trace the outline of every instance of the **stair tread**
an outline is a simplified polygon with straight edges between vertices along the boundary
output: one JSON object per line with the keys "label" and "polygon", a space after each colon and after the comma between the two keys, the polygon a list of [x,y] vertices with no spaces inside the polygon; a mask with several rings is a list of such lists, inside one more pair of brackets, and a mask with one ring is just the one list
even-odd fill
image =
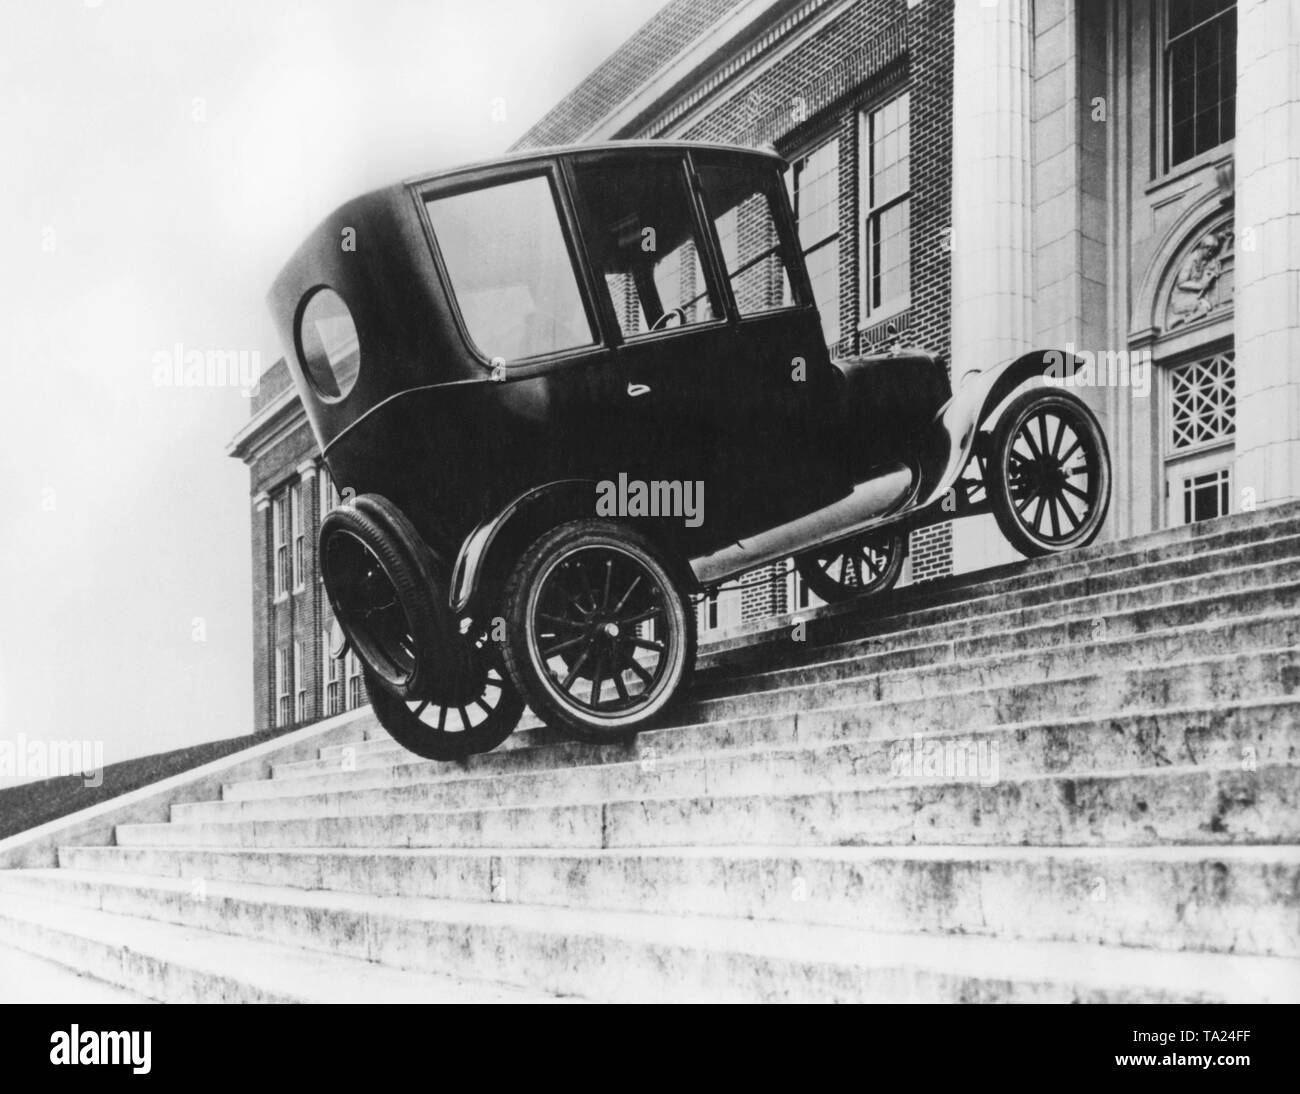
{"label": "stair tread", "polygon": [[[233,976],[270,994],[319,1003],[483,1003],[552,1001],[550,994],[399,969],[362,960],[166,922],[53,901],[40,901],[6,891],[0,905],[0,923],[8,916],[23,919],[69,934],[220,976]],[[67,875],[71,872],[53,869],[44,871],[12,871],[17,874]],[[0,873],[0,891],[4,891],[7,872]]]}
{"label": "stair tread", "polygon": [[[286,789],[284,800],[315,794],[344,794],[420,786],[440,786],[487,780],[552,775],[578,770],[593,770],[642,763],[641,756],[630,754],[624,759],[587,763],[564,763],[501,771],[486,762],[469,768],[424,760],[402,750],[410,762],[387,765],[372,765],[346,772],[341,769],[322,770],[298,779],[262,779],[233,783],[230,787],[309,781],[344,774],[381,778],[398,768],[429,766],[428,777],[378,785],[329,790],[313,790],[308,786]],[[1228,712],[1294,709],[1300,715],[1300,696],[1273,696],[1241,702],[1127,710],[1118,715],[1089,714],[1071,718],[994,723],[924,735],[927,741],[940,741],[952,738],[993,738],[1026,732],[1074,730],[1116,721],[1133,721],[1150,718],[1186,718],[1211,717]],[[817,738],[737,746],[719,740],[713,748],[675,751],[656,761],[665,765],[682,765],[715,758],[751,757],[841,749],[857,744],[883,747],[912,740],[913,734],[845,738]],[[234,802],[279,800],[275,797],[209,799],[197,804],[228,804]],[[705,722],[665,728],[663,732],[705,729],[718,723]],[[646,741],[652,742],[657,729],[645,731]],[[848,708],[822,708],[821,712]],[[391,748],[401,750],[394,741]]]}
{"label": "stair tread", "polygon": [[[539,800],[529,804],[497,804],[486,802],[479,805],[448,808],[403,808],[376,813],[344,814],[337,819],[358,822],[374,818],[525,810],[532,808],[549,809],[565,806],[623,805],[649,801],[659,802],[740,799],[757,796],[772,799],[799,798],[823,795],[869,794],[923,787],[956,786],[993,790],[1008,784],[1028,784],[1051,781],[1070,782],[1121,781],[1135,776],[1169,778],[1198,774],[1243,773],[1240,764],[1172,764],[1159,766],[1074,772],[1030,772],[999,778],[990,786],[982,786],[977,778],[950,776],[888,776],[856,783],[781,792],[752,792],[741,789],[692,793],[669,792],[657,794],[650,788],[633,796],[626,794],[565,799],[561,801]],[[253,817],[197,822],[205,825],[276,824],[297,820],[320,819],[309,814],[299,818],[265,819]],[[131,830],[192,826],[195,822],[177,821],[155,821],[118,826]],[[1300,763],[1274,762],[1259,765],[1251,774],[1272,771],[1300,773]]]}
{"label": "stair tread", "polygon": [[74,1001],[79,1004],[124,1004],[149,1003],[155,1000],[18,949],[0,944],[0,1004],[66,1004]]}
{"label": "stair tread", "polygon": [[[715,917],[400,897],[216,881],[207,883],[207,898],[346,912],[356,915],[396,916],[430,924],[474,924],[485,928],[558,935],[568,939],[612,936],[644,945],[754,954],[811,964],[845,966],[860,971],[903,967],[996,981],[1067,982],[1090,988],[1134,987],[1194,996],[1258,996],[1261,991],[1274,1001],[1300,1001],[1300,959],[1151,950],[1070,942],[1011,941],[985,937],[876,933],[867,929]],[[124,935],[134,929],[138,946],[150,939],[158,949],[180,941],[182,931],[187,945],[202,938],[208,960],[221,949],[248,962],[248,949],[265,943],[136,919],[129,927],[117,927]],[[338,983],[339,976],[354,977],[361,962],[331,958],[348,964],[337,969],[314,967],[313,976],[321,991],[360,1000],[356,983]],[[141,875],[114,875],[118,885],[164,892],[189,892],[188,881]],[[96,873],[53,869],[23,873],[66,881],[103,881]],[[68,907],[45,903],[56,917],[66,917]],[[230,941],[224,947],[210,941],[224,937]],[[156,940],[153,927],[166,928]],[[299,963],[306,951],[293,952]]]}
{"label": "stair tread", "polygon": [[928,844],[852,846],[728,845],[723,844],[596,848],[586,847],[560,848],[495,846],[490,848],[456,847],[337,847],[328,845],[260,848],[203,846],[178,844],[159,847],[84,846],[62,850],[108,852],[253,856],[316,856],[327,854],[351,858],[378,856],[412,859],[453,857],[488,860],[511,856],[564,859],[580,858],[641,859],[647,858],[730,859],[760,859],[778,858],[802,861],[830,860],[843,862],[904,861],[972,862],[1011,861],[1112,861],[1264,863],[1300,866],[1300,844],[1184,844],[1161,846],[1082,846],[964,845]]}
{"label": "stair tread", "polygon": [[[919,702],[930,702],[940,697],[966,698],[1006,689],[1041,688],[1055,689],[1066,684],[1113,677],[1113,670],[1094,669],[1069,675],[1059,675],[1039,680],[980,685],[937,692],[933,695],[870,699],[812,704],[787,712],[786,717],[797,712],[799,716],[828,715],[851,711],[860,712]],[[1283,645],[1207,656],[1198,656],[1133,665],[1132,672],[1182,670],[1226,665],[1234,661],[1245,662],[1263,657],[1295,657],[1298,651],[1295,647]],[[1091,720],[1106,716],[1122,718],[1181,710],[1231,710],[1265,702],[1292,703],[1298,701],[1295,694],[1281,694],[1254,700],[1235,700],[1192,706],[1182,703],[1167,707],[1150,707],[1100,711],[1087,716]],[[698,713],[691,721],[655,727],[643,731],[641,736],[755,721],[764,716],[751,713],[736,713],[713,719]],[[336,761],[316,759],[275,765],[270,778],[274,781],[291,781],[327,772],[323,764],[335,765]],[[768,690],[760,694],[770,699],[816,688],[852,686],[856,683],[876,679],[876,674],[852,679],[794,684]],[[696,701],[696,706],[729,702],[746,696],[723,696]],[[1045,720],[1037,718],[1020,722],[995,723],[999,726],[1039,725]],[[425,762],[407,753],[393,768]],[[950,662],[942,666],[950,671],[957,663]],[[371,771],[383,765],[364,768]],[[898,670],[914,674],[916,670]]]}

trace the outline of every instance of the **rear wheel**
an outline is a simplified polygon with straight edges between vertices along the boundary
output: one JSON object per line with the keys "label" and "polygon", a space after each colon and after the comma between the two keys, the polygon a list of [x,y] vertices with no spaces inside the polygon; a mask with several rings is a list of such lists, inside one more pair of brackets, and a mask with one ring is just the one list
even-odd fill
{"label": "rear wheel", "polygon": [[585,740],[604,741],[623,737],[663,711],[690,677],[695,655],[695,620],[688,601],[674,581],[668,563],[654,543],[635,529],[608,521],[588,520],[567,523],[542,536],[517,564],[506,585],[503,604],[508,633],[504,652],[510,676],[540,718]]}
{"label": "rear wheel", "polygon": [[995,518],[1006,539],[1027,557],[1041,555],[1083,546],[1094,540],[1105,518],[1110,498],[1111,476],[1108,449],[1099,424],[1087,406],[1073,394],[1037,389],[1024,393],[1011,404],[998,421],[985,470],[985,484]]}
{"label": "rear wheel", "polygon": [[382,726],[402,746],[428,760],[449,761],[492,750],[506,740],[520,721],[524,707],[523,699],[507,675],[498,649],[490,643],[486,628],[481,628],[475,639],[475,663],[472,668],[473,682],[467,683],[462,692],[443,701],[402,699],[391,694],[367,671],[366,676],[372,707]]}
{"label": "rear wheel", "polygon": [[829,604],[884,593],[895,584],[901,571],[906,551],[906,539],[901,533],[877,533],[859,537],[810,552],[796,560],[796,567],[811,591]]}

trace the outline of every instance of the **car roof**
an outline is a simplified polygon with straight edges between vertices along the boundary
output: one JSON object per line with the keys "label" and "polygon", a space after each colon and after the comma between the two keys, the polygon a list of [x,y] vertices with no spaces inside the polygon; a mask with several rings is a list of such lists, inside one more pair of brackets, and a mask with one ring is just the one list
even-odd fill
{"label": "car roof", "polygon": [[544,161],[562,157],[604,152],[634,153],[639,151],[654,152],[691,150],[730,154],[740,157],[758,157],[767,159],[784,169],[788,162],[772,148],[758,148],[702,141],[636,139],[565,145],[524,150],[489,159],[457,165],[409,177],[402,181],[403,186],[415,186],[469,172],[481,172],[496,167],[512,167],[532,161]]}

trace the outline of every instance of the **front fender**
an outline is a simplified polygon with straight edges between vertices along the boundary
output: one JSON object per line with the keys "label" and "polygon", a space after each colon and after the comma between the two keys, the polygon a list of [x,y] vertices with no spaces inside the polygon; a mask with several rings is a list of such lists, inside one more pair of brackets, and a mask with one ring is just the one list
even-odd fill
{"label": "front fender", "polygon": [[450,592],[450,606],[457,615],[463,613],[477,592],[485,563],[504,530],[517,518],[542,506],[552,506],[567,500],[580,502],[584,498],[587,512],[594,511],[595,480],[574,478],[554,481],[528,490],[516,497],[494,516],[481,522],[466,538],[458,553],[453,571]]}
{"label": "front fender", "polygon": [[[1036,377],[1068,375],[1064,363],[1071,358],[1062,351],[1038,349],[985,371],[966,374],[953,396],[940,410],[929,428],[921,459],[921,487],[916,508],[922,509],[941,499],[959,478],[971,456],[978,431],[1013,391]],[[1083,362],[1075,356],[1073,368],[1081,367]]]}

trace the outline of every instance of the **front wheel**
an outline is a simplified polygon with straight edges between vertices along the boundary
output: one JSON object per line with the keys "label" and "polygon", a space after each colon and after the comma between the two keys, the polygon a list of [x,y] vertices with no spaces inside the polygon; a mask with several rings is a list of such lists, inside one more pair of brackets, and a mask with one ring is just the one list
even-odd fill
{"label": "front wheel", "polygon": [[878,533],[861,536],[812,551],[796,560],[796,568],[811,591],[828,604],[884,593],[895,584],[901,572],[906,552],[906,538],[900,533]]}
{"label": "front wheel", "polygon": [[1110,461],[1105,438],[1095,417],[1083,401],[1070,393],[1033,389],[1015,399],[998,421],[985,471],[985,484],[996,521],[1007,540],[1026,556],[1037,556],[1087,545],[1096,537],[1107,513],[1111,487]]}
{"label": "front wheel", "polygon": [[509,674],[537,715],[549,725],[565,729],[580,739],[599,742],[620,739],[663,711],[689,679],[695,658],[695,618],[688,601],[673,578],[663,554],[650,539],[626,525],[598,520],[567,522],[544,535],[526,552],[508,579],[503,597],[507,632],[504,653]]}

